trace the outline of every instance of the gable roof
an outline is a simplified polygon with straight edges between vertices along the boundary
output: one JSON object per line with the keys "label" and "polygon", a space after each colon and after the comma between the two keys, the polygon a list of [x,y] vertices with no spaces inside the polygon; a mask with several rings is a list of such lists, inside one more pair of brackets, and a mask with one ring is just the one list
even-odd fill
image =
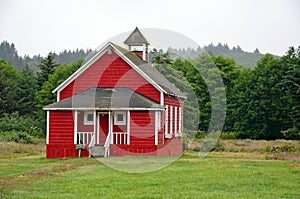
{"label": "gable roof", "polygon": [[144,61],[137,55],[133,52],[127,50],[115,44],[109,42],[82,66],[76,71],[68,78],[55,89],[51,92],[59,92],[62,90],[91,66],[108,50],[106,49],[112,49],[117,54],[125,61],[151,84],[160,91],[178,97],[185,98],[184,94],[164,77],[161,73],[154,68],[148,63]]}
{"label": "gable roof", "polygon": [[43,110],[115,110],[113,109],[120,110],[164,110],[163,106],[129,88],[125,87],[112,88],[108,87],[93,87],[89,89],[71,97],[55,103],[45,106]]}
{"label": "gable roof", "polygon": [[142,46],[144,44],[148,45],[150,44],[140,31],[137,27],[135,29],[124,42],[124,44],[126,44],[130,46]]}

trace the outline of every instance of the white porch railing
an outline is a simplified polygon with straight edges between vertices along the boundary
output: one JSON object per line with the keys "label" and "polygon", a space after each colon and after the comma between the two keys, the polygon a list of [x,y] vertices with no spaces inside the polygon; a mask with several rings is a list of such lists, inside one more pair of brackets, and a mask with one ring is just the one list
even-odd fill
{"label": "white porch railing", "polygon": [[112,136],[111,144],[128,145],[129,144],[129,140],[128,133],[126,132],[114,132],[113,131]]}
{"label": "white porch railing", "polygon": [[110,134],[109,132],[104,145],[105,149],[104,157],[109,157],[110,155],[110,151],[111,137],[111,132]]}
{"label": "white porch railing", "polygon": [[94,142],[94,132],[77,132],[77,143],[75,144],[81,144],[88,145],[95,144],[91,142]]}

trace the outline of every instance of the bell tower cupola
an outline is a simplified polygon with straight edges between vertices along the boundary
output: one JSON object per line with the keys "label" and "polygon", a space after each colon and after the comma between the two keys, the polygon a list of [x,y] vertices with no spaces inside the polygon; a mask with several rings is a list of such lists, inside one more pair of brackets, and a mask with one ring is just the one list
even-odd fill
{"label": "bell tower cupola", "polygon": [[145,61],[147,62],[148,60],[148,45],[150,45],[150,44],[137,27],[135,29],[124,42],[128,47],[128,51],[129,50],[136,53],[139,56]]}

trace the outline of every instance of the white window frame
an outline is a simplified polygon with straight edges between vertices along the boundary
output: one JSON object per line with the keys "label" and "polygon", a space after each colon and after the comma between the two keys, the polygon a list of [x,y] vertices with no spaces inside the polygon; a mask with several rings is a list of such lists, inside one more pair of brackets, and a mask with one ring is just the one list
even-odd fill
{"label": "white window frame", "polygon": [[174,123],[175,124],[174,127],[174,133],[177,134],[178,134],[178,130],[177,132],[178,128],[177,130],[178,120],[178,114],[177,116],[178,112],[177,114],[178,107],[174,107],[175,111],[174,109],[174,117],[175,115],[174,120],[175,120]]}
{"label": "white window frame", "polygon": [[166,105],[165,109],[166,107],[165,116],[165,135],[169,134],[168,133],[168,105]]}
{"label": "white window frame", "polygon": [[[94,125],[94,118],[95,120],[94,116],[94,112],[92,111],[85,111],[84,114],[84,125]],[[92,115],[93,120],[92,121],[88,120],[88,115]]]}
{"label": "white window frame", "polygon": [[180,135],[182,132],[182,128],[183,124],[182,120],[183,122],[182,118],[183,114],[182,116],[183,112],[182,114],[182,109],[183,108],[179,107],[179,131]]}
{"label": "white window frame", "polygon": [[156,129],[158,132],[161,128],[161,111],[157,111],[156,114],[156,118],[155,116],[157,127],[156,125]]}
{"label": "white window frame", "polygon": [[[118,112],[114,112],[114,125],[126,125],[126,112],[122,111],[116,111]],[[123,116],[123,120],[121,121],[118,120],[118,115],[119,115],[122,114]]]}
{"label": "white window frame", "polygon": [[173,134],[173,106],[170,106],[170,134]]}

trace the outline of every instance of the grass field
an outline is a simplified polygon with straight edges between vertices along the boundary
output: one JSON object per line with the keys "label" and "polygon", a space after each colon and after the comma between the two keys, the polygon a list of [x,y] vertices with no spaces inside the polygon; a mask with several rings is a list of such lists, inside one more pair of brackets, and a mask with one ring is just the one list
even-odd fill
{"label": "grass field", "polygon": [[[154,172],[135,174],[114,170],[102,164],[95,159],[88,158],[52,159],[46,159],[44,155],[43,145],[38,145],[37,154],[28,149],[26,155],[20,153],[8,154],[0,156],[0,198],[300,198],[300,163],[297,159],[287,160],[270,158],[267,153],[257,152],[213,152],[203,158],[199,158],[199,153],[194,151],[189,151],[178,160],[165,168]],[[298,157],[299,153],[293,153],[293,155]]]}

